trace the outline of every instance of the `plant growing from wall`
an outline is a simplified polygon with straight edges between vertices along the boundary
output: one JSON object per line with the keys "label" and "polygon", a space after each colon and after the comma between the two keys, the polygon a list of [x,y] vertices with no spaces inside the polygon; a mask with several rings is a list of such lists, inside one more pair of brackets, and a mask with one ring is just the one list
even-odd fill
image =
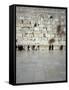
{"label": "plant growing from wall", "polygon": [[49,44],[53,44],[55,41],[55,39],[53,38],[49,40]]}

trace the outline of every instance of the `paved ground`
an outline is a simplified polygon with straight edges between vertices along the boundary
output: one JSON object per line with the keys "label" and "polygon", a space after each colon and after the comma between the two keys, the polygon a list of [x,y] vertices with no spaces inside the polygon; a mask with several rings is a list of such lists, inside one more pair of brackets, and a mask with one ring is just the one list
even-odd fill
{"label": "paved ground", "polygon": [[46,81],[44,82],[51,81],[60,81],[65,80],[66,71],[64,70],[66,69],[65,66],[66,68],[65,63],[66,59],[65,58],[65,51],[61,51],[57,50],[58,51],[54,50],[56,51],[20,51],[22,52],[18,51],[17,50],[16,59],[16,81],[17,83],[21,83],[36,82],[42,82]]}

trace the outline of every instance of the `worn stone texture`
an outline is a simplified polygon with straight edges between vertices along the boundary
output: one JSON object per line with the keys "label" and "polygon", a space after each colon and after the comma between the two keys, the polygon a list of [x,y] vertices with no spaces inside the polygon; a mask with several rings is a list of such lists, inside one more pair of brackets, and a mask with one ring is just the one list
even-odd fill
{"label": "worn stone texture", "polygon": [[[61,25],[61,32],[62,30],[65,34],[66,33],[66,14],[64,9],[57,9],[43,8],[39,8],[23,7],[17,7],[16,10],[16,37],[18,41],[17,44],[21,44],[25,45],[32,44],[30,45],[34,44],[38,45],[37,44],[43,45],[43,44],[45,45],[49,45],[48,41],[52,38],[56,39],[55,40],[54,45],[58,45],[63,44],[65,46],[66,35],[64,35],[66,34],[62,35],[62,37],[59,37],[59,35],[57,35],[57,29],[58,25]],[[42,35],[45,34],[45,37]],[[36,27],[35,25],[36,23]]]}

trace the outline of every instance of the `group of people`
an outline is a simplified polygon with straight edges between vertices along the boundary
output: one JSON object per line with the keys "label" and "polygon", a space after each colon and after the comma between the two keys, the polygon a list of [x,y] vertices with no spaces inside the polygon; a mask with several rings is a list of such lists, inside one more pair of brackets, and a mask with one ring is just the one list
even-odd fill
{"label": "group of people", "polygon": [[[40,48],[40,46],[38,44],[37,46],[33,45],[29,46],[31,45],[27,45],[26,47],[22,45],[19,45],[15,47],[18,48],[19,51],[26,50],[28,51],[33,50],[39,50]],[[54,50],[54,45],[49,45],[49,50]],[[60,45],[59,50],[63,50],[63,45]]]}
{"label": "group of people", "polygon": [[[27,45],[27,51],[30,51],[30,49],[35,50],[39,50],[39,46],[40,47],[38,44],[37,48],[35,45],[29,46],[31,45]],[[18,48],[19,51],[26,50],[26,49],[23,45],[19,45],[15,47]]]}
{"label": "group of people", "polygon": [[49,50],[53,50],[54,48],[54,46],[53,45],[49,45]]}
{"label": "group of people", "polygon": [[[54,45],[49,45],[49,50],[54,50]],[[63,45],[60,45],[59,50],[63,50]]]}

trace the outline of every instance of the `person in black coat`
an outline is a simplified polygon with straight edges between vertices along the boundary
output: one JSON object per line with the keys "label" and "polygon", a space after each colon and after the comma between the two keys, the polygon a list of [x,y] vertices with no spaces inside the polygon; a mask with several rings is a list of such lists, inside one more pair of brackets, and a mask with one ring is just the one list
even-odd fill
{"label": "person in black coat", "polygon": [[60,48],[60,50],[63,50],[63,45],[61,45]]}
{"label": "person in black coat", "polygon": [[52,45],[51,47],[53,51],[54,47],[54,46]]}
{"label": "person in black coat", "polygon": [[27,48],[29,52],[30,49],[30,46],[28,44]]}
{"label": "person in black coat", "polygon": [[51,50],[51,45],[49,45],[49,50]]}

